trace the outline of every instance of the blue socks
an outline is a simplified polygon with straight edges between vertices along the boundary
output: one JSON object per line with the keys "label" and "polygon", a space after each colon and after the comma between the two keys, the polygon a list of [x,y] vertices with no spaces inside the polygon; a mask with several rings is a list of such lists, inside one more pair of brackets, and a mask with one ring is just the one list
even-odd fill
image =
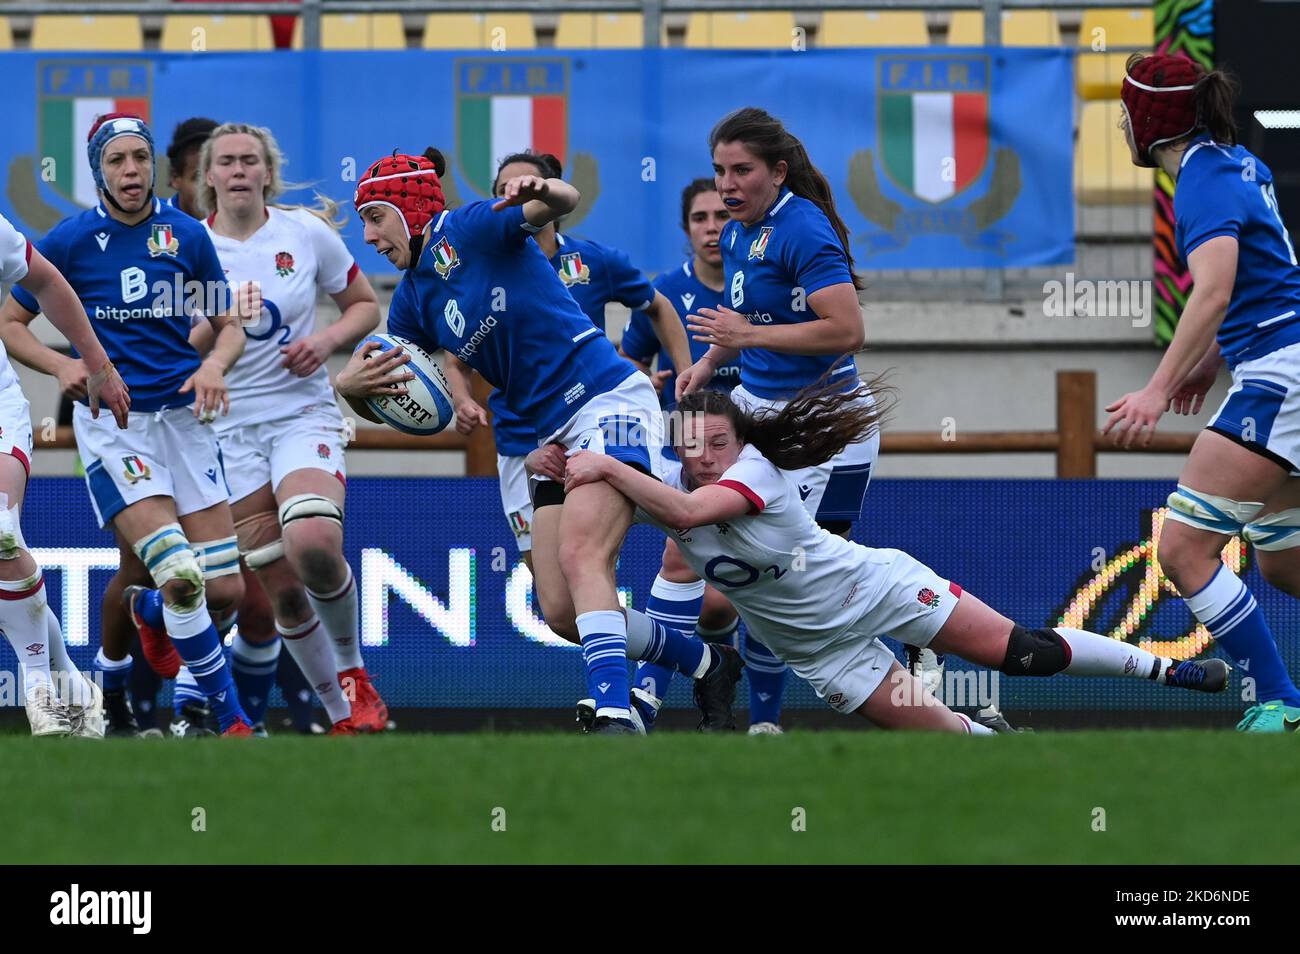
{"label": "blue socks", "polygon": [[210,620],[205,600],[201,598],[198,607],[187,613],[165,605],[163,611],[165,627],[182,659],[200,688],[207,697],[223,731],[238,720],[248,721],[238,700],[230,669],[226,666],[223,648],[215,627]]}
{"label": "blue socks", "polygon": [[163,599],[160,591],[156,589],[150,589],[144,591],[136,601],[136,610],[148,625],[156,629],[165,629],[163,609]]}
{"label": "blue socks", "polygon": [[[690,633],[695,629],[702,608],[705,586],[702,580],[686,583],[675,583],[656,575],[644,614],[671,632]],[[667,664],[661,666],[659,657],[652,658],[629,652],[643,660],[636,668],[634,683],[633,702],[637,707],[648,730],[652,728],[660,703],[666,696],[675,670]]]}
{"label": "blue socks", "polygon": [[133,659],[129,654],[121,660],[115,661],[107,659],[101,646],[94,660],[95,668],[101,672],[102,688],[106,691],[124,690],[127,685],[129,675],[133,665]]}
{"label": "blue socks", "polygon": [[280,637],[276,635],[271,642],[260,644],[247,643],[241,635],[236,635],[232,646],[231,667],[240,702],[251,724],[255,725],[264,721],[269,702],[269,697],[276,679],[281,645]]}
{"label": "blue socks", "polygon": [[627,665],[627,625],[621,610],[603,610],[580,614],[576,620],[587,670],[588,694],[595,700],[596,716],[630,721],[629,704],[629,683]]}
{"label": "blue socks", "polygon": [[181,706],[190,702],[195,702],[206,707],[206,698],[195,679],[186,666],[181,666],[175,678],[173,689],[173,711],[178,714]]}
{"label": "blue socks", "polygon": [[1189,609],[1244,672],[1255,680],[1257,702],[1281,701],[1291,706],[1300,706],[1300,692],[1289,676],[1263,612],[1243,582],[1225,566],[1220,565],[1211,580],[1201,590],[1184,599]]}
{"label": "blue socks", "polygon": [[741,650],[749,682],[750,708],[750,725],[764,722],[780,725],[782,697],[788,668],[765,646],[755,639],[745,630],[742,635]]}

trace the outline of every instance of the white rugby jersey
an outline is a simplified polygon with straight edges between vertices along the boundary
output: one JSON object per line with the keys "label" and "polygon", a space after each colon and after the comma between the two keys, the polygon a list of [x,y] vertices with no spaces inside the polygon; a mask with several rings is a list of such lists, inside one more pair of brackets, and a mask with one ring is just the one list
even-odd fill
{"label": "white rugby jersey", "polygon": [[[4,217],[0,214],[0,283],[8,285],[20,281],[27,276],[31,252],[31,246],[27,239]],[[18,381],[17,377],[9,362],[3,344],[0,344],[0,389]]]}
{"label": "white rugby jersey", "polygon": [[[717,484],[740,492],[751,503],[749,514],[725,522],[679,532],[650,519],[674,538],[689,565],[733,603],[754,636],[774,650],[784,650],[796,658],[811,655],[858,620],[874,602],[871,598],[883,581],[871,581],[872,550],[825,531],[814,522],[801,503],[796,487],[752,445],[745,446],[734,464],[723,473]],[[681,467],[671,467],[664,479],[666,484],[685,491]]]}
{"label": "white rugby jersey", "polygon": [[253,421],[264,421],[288,416],[306,406],[336,403],[326,366],[303,379],[283,367],[281,348],[315,333],[317,290],[335,295],[347,288],[359,269],[336,231],[307,209],[286,210],[270,207],[266,223],[245,242],[215,234],[210,216],[206,226],[230,283],[259,282],[263,298],[263,311],[258,323],[245,326],[246,346],[241,358],[224,377],[230,393],[230,414],[216,421],[220,432]]}

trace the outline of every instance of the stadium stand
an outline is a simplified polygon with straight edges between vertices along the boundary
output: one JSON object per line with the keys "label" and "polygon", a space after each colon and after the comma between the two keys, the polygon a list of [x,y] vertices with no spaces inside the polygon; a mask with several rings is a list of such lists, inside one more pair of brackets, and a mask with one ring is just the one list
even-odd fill
{"label": "stadium stand", "polygon": [[[1008,10],[1002,12],[1001,41],[1004,46],[1054,46],[1061,44],[1061,33],[1056,13],[1046,10]],[[948,32],[948,46],[978,46],[984,43],[984,15],[982,11],[955,11],[950,18]]]}
{"label": "stadium stand", "polygon": [[[405,31],[401,15],[393,13],[380,14],[327,14],[321,17],[321,48],[328,50],[368,50],[405,49],[407,45]],[[300,18],[295,24],[292,43],[294,49],[302,49],[303,24]]]}
{"label": "stadium stand", "polygon": [[435,14],[426,17],[422,46],[426,49],[491,49],[494,39],[492,31],[499,28],[508,47],[514,49],[531,49],[536,47],[536,39],[531,15],[525,13],[479,14]]}
{"label": "stadium stand", "polygon": [[599,49],[622,48],[637,48],[643,45],[643,18],[641,14],[610,14],[564,13],[559,15],[555,36],[555,47],[560,48],[590,48]]}
{"label": "stadium stand", "polygon": [[685,37],[685,46],[689,48],[789,48],[796,24],[794,13],[773,11],[753,13],[693,13],[688,20]]}
{"label": "stadium stand", "polygon": [[1128,52],[1101,52],[1094,50],[1095,46],[1107,50],[1118,47],[1137,48],[1150,48],[1154,40],[1154,14],[1150,7],[1143,9],[1123,9],[1089,10],[1084,15],[1079,33],[1078,45],[1080,49],[1077,68],[1077,86],[1079,95],[1089,100],[1113,97],[1123,76]]}
{"label": "stadium stand", "polygon": [[131,52],[144,49],[140,20],[136,16],[120,15],[95,16],[91,15],[42,15],[35,18],[31,34],[30,45],[33,50],[90,50]]}
{"label": "stadium stand", "polygon": [[828,11],[823,14],[817,37],[817,46],[828,47],[882,46],[929,46],[930,39],[924,13],[917,11],[870,12],[852,11]]}
{"label": "stadium stand", "polygon": [[268,51],[274,49],[270,20],[265,16],[202,16],[177,13],[164,18],[158,49],[171,52],[212,51]]}

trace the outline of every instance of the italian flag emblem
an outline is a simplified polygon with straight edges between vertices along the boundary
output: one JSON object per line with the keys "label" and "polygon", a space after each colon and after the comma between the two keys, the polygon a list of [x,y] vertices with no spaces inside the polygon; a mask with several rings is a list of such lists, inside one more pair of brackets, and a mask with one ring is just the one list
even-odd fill
{"label": "italian flag emblem", "polygon": [[435,268],[441,278],[446,279],[452,269],[460,264],[458,254],[447,238],[443,237],[430,251],[433,256]]}
{"label": "italian flag emblem", "polygon": [[175,256],[179,248],[179,241],[174,237],[171,224],[159,223],[151,226],[151,235],[147,242],[147,247],[151,258],[163,255]]}
{"label": "italian flag emblem", "polygon": [[581,261],[580,252],[562,254],[559,274],[565,285],[570,286],[574,284],[587,284],[590,280],[590,268]]}

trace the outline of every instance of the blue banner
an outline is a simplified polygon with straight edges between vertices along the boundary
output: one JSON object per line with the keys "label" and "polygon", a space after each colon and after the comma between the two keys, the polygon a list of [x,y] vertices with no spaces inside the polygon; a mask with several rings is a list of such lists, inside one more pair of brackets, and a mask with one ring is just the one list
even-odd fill
{"label": "blue banner", "polygon": [[[11,52],[0,58],[0,83],[6,91],[8,124],[0,152],[6,179],[0,211],[33,238],[95,199],[83,150],[93,114],[114,108],[145,112],[163,150],[177,121],[195,114],[271,127],[289,159],[287,178],[350,205],[358,174],[382,154],[439,146],[451,162],[447,191],[453,204],[487,196],[499,157],[524,147],[557,153],[584,200],[563,226],[575,235],[620,247],[645,271],[675,267],[687,245],[680,227],[680,192],[692,178],[712,175],[707,133],[722,115],[744,105],[762,106],[784,120],[828,178],[862,269],[1018,267],[1073,261],[1072,136],[1072,55],[1066,48],[779,51],[667,50],[481,52],[306,52],[100,55]],[[364,244],[351,209],[344,237],[364,271],[390,268]],[[311,201],[311,189],[297,189],[285,201]]]}
{"label": "blue banner", "polygon": [[[528,574],[519,560],[492,479],[360,478],[349,481],[345,535],[347,556],[356,573],[360,595],[364,656],[387,701],[394,706],[515,708],[570,707],[583,691],[581,651],[551,636],[535,613]],[[1154,542],[1163,523],[1163,502],[1173,484],[1159,481],[943,480],[876,480],[869,491],[870,515],[855,528],[855,538],[870,545],[901,548],[1026,627],[1065,624],[1143,642],[1153,651],[1185,659],[1214,651],[1154,562]],[[110,535],[96,528],[83,482],[71,477],[33,480],[23,510],[24,534],[45,571],[51,603],[62,619],[75,662],[88,666],[99,641],[99,600],[117,559]],[[966,686],[982,693],[993,685],[1006,708],[1241,710],[1242,676],[1238,671],[1227,692],[1215,696],[1165,689],[1140,679],[994,679]],[[1300,671],[1300,604],[1262,581],[1250,552],[1235,541],[1225,553],[1225,561],[1245,578],[1271,623],[1292,672]],[[642,608],[660,561],[662,535],[647,527],[635,527],[622,554],[618,580],[628,602]],[[821,706],[808,686],[792,677],[787,701],[790,706]],[[13,701],[14,655],[0,640],[0,677],[9,679],[6,698]],[[690,706],[688,681],[677,680],[668,703]]]}

